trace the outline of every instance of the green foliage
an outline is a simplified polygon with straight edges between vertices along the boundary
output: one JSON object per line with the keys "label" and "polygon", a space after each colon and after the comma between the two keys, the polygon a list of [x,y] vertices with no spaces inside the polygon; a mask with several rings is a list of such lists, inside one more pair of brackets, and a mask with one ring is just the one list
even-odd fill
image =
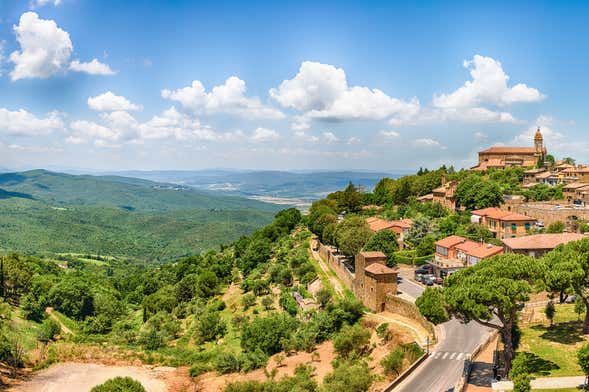
{"label": "green foliage", "polygon": [[397,241],[397,236],[393,231],[389,230],[380,230],[372,236],[364,246],[364,251],[380,251],[387,255],[387,259],[389,266],[393,261],[393,255],[399,248]]}
{"label": "green foliage", "polygon": [[361,192],[350,182],[346,188],[342,191],[338,191],[330,194],[326,198],[330,200],[334,200],[337,206],[338,211],[350,213],[357,212],[360,210],[363,199]]}
{"label": "green foliage", "polygon": [[141,328],[139,338],[139,343],[144,346],[148,350],[156,350],[168,344],[172,340],[176,338],[176,336],[180,330],[180,325],[177,319],[165,311],[161,311],[150,318]]}
{"label": "green foliage", "polygon": [[230,373],[239,372],[241,367],[239,359],[237,355],[231,352],[226,352],[219,354],[216,358],[214,362],[214,366],[215,370],[222,374],[226,374]]}
{"label": "green foliage", "polygon": [[247,247],[244,254],[240,258],[238,261],[238,265],[243,272],[247,274],[249,273],[260,264],[265,263],[269,260],[271,253],[271,244],[270,240],[263,238],[254,238]]}
{"label": "green foliage", "polygon": [[227,392],[288,392],[292,391],[301,392],[317,392],[317,384],[312,377],[314,369],[311,366],[302,364],[296,367],[293,377],[282,377],[279,381],[270,380],[265,382],[253,381],[240,382],[230,383],[225,390]]}
{"label": "green foliage", "polygon": [[530,375],[533,371],[530,365],[531,360],[531,356],[527,355],[527,353],[520,353],[515,356],[512,366],[513,365],[509,374],[514,384],[514,391],[521,392],[530,392],[531,388],[530,383],[532,379]]}
{"label": "green foliage", "polygon": [[296,301],[292,296],[292,295],[289,291],[285,290],[284,289],[281,293],[279,300],[279,303],[282,309],[292,316],[296,316],[298,312],[299,308],[299,307]]}
{"label": "green foliage", "polygon": [[92,388],[91,392],[144,392],[146,391],[142,384],[135,380],[130,377],[118,377],[111,379],[102,384]]}
{"label": "green foliage", "polygon": [[561,233],[564,231],[565,227],[564,223],[560,221],[557,221],[552,223],[547,227],[546,232],[549,233]]}
{"label": "green foliage", "polygon": [[496,182],[484,180],[480,175],[472,174],[459,183],[455,192],[455,197],[458,204],[469,210],[479,209],[491,207],[498,207],[503,200],[503,194],[501,188]]}
{"label": "green foliage", "polygon": [[334,349],[340,357],[347,358],[351,356],[356,357],[365,355],[367,352],[370,340],[370,332],[358,324],[351,326],[344,326],[337,335],[333,338]]}
{"label": "green foliage", "polygon": [[577,360],[583,372],[586,376],[589,376],[589,343],[586,343],[578,350],[577,355]]}
{"label": "green foliage", "polygon": [[43,342],[47,342],[55,339],[57,335],[61,332],[61,328],[58,322],[52,319],[46,319],[42,324],[37,333],[37,340]]}
{"label": "green foliage", "polygon": [[207,310],[196,316],[194,324],[194,335],[195,339],[198,343],[202,343],[215,340],[224,335],[228,327],[221,317],[220,312],[211,310]]}
{"label": "green foliage", "polygon": [[72,275],[62,280],[51,288],[50,292],[48,293],[49,301],[54,308],[59,311],[70,317],[80,320],[94,314],[94,299],[88,284]]}
{"label": "green foliage", "polygon": [[189,376],[195,378],[211,370],[210,366],[200,363],[196,363],[189,368]]}
{"label": "green foliage", "polygon": [[399,375],[403,369],[404,355],[402,348],[398,347],[391,352],[385,357],[381,361],[381,365],[383,366],[385,374],[389,375],[392,374]]}
{"label": "green foliage", "polygon": [[440,324],[449,320],[449,316],[444,304],[444,297],[442,289],[427,287],[420,297],[418,297],[415,302],[420,312],[426,319],[434,324]]}
{"label": "green foliage", "polygon": [[563,185],[551,186],[544,184],[537,184],[533,186],[524,190],[523,194],[528,201],[539,201],[558,200],[563,199],[563,195],[562,191]]}
{"label": "green foliage", "polygon": [[405,241],[413,245],[413,246],[417,246],[429,235],[435,232],[437,228],[434,223],[431,219],[425,216],[421,216],[414,219],[413,222],[405,239]]}
{"label": "green foliage", "polygon": [[297,321],[291,317],[284,314],[274,313],[264,317],[257,317],[243,329],[241,339],[241,345],[244,350],[249,351],[254,351],[258,349],[268,355],[272,355],[283,350],[282,344],[282,340],[288,338],[292,332],[297,326]]}
{"label": "green foliage", "polygon": [[553,325],[554,318],[556,311],[556,309],[553,302],[551,301],[549,301],[546,305],[544,311],[547,318],[550,322],[551,325]]}
{"label": "green foliage", "polygon": [[415,248],[417,257],[424,257],[429,255],[433,255],[435,251],[435,246],[436,238],[432,235],[427,235],[421,240]]}
{"label": "green foliage", "polygon": [[349,256],[353,256],[360,252],[370,239],[372,237],[373,233],[366,223],[363,217],[357,216],[351,216],[338,225],[336,236],[338,245],[342,252]]}
{"label": "green foliage", "polygon": [[364,392],[369,390],[374,378],[370,373],[369,368],[367,363],[362,361],[356,362],[351,362],[347,361],[338,363],[333,372],[327,375],[324,379],[320,392],[338,392],[342,391],[355,392]]}

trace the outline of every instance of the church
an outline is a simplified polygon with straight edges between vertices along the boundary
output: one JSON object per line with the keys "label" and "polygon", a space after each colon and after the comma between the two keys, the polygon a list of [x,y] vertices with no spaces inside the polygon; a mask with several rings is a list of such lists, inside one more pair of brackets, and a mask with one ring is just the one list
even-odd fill
{"label": "church", "polygon": [[502,169],[508,167],[519,166],[527,168],[535,167],[540,159],[543,162],[546,157],[547,153],[546,149],[543,144],[543,137],[538,127],[535,134],[532,147],[510,147],[498,146],[479,151],[478,155],[479,161],[478,165],[470,169],[473,170],[485,170],[493,168]]}

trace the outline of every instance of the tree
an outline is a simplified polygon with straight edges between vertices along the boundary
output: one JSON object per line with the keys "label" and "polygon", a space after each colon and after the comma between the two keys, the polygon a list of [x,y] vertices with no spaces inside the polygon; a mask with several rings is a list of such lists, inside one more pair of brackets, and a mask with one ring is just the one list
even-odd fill
{"label": "tree", "polygon": [[371,374],[367,363],[363,361],[357,362],[349,362],[348,361],[339,363],[332,373],[325,376],[320,392],[339,392],[343,391],[352,392],[364,392],[368,391],[373,381],[373,377]]}
{"label": "tree", "polygon": [[431,219],[425,216],[420,216],[413,220],[413,222],[405,239],[405,241],[413,245],[413,246],[417,246],[425,237],[434,232],[437,229]]}
{"label": "tree", "polygon": [[527,256],[514,254],[496,256],[481,261],[472,267],[463,269],[453,274],[446,279],[444,291],[444,299],[451,314],[465,322],[473,320],[485,326],[496,329],[501,333],[504,342],[505,364],[506,370],[509,372],[514,354],[514,345],[513,332],[517,323],[517,308],[519,304],[528,300],[534,280],[540,275],[538,264],[533,258]]}
{"label": "tree", "polygon": [[258,265],[266,262],[270,259],[271,251],[271,244],[269,240],[265,238],[258,238],[251,241],[247,247],[244,253],[238,261],[238,265],[243,272],[247,275]]}
{"label": "tree", "polygon": [[545,313],[547,318],[550,322],[550,327],[552,327],[553,326],[554,318],[556,311],[554,304],[552,301],[549,301],[546,305],[545,309]]}
{"label": "tree", "polygon": [[563,232],[565,227],[564,223],[560,221],[557,221],[550,224],[547,229],[547,233],[561,233]]}
{"label": "tree", "polygon": [[418,244],[415,248],[417,257],[422,257],[426,256],[433,255],[435,251],[435,246],[436,238],[432,235],[427,235]]}
{"label": "tree", "polygon": [[352,326],[344,326],[341,330],[335,337],[333,340],[334,349],[342,358],[347,358],[353,355],[360,356],[366,353],[367,351],[370,340],[370,332],[360,325],[356,324]]}
{"label": "tree", "polygon": [[195,319],[194,330],[194,335],[197,342],[202,343],[215,340],[224,335],[226,331],[227,327],[225,322],[218,311],[207,310],[202,313]]}
{"label": "tree", "polygon": [[382,359],[381,364],[384,368],[385,374],[389,375],[394,373],[394,374],[398,375],[402,372],[403,366],[404,354],[401,347],[397,347],[394,351],[390,352],[386,357]]}
{"label": "tree", "polygon": [[428,320],[434,324],[440,324],[449,320],[449,316],[444,304],[444,296],[441,288],[435,288],[427,287],[423,293],[417,298],[415,303],[417,306],[421,314]]}
{"label": "tree", "polygon": [[269,296],[266,296],[261,299],[261,303],[265,310],[271,310],[274,303],[273,299]]}
{"label": "tree", "polygon": [[141,383],[135,380],[130,377],[117,377],[107,380],[106,382],[100,385],[93,387],[90,392],[146,392],[145,388],[143,387]]}
{"label": "tree", "polygon": [[469,210],[480,209],[490,207],[497,207],[503,202],[503,193],[497,183],[493,181],[484,180],[480,175],[472,174],[462,181],[460,183],[457,187],[455,194],[456,202],[461,206]]}
{"label": "tree", "polygon": [[586,291],[589,286],[589,239],[581,239],[558,247],[544,256],[541,263],[543,271],[542,277],[544,283],[550,291],[570,290],[577,295],[577,299],[583,302],[586,312],[583,324],[583,333],[589,333],[589,293]]}
{"label": "tree", "polygon": [[316,294],[316,299],[322,308],[325,308],[327,304],[331,301],[332,297],[331,293],[328,289],[324,288],[319,289]]}
{"label": "tree", "polygon": [[343,191],[338,191],[328,195],[328,199],[332,199],[336,201],[337,205],[339,211],[344,211],[348,213],[353,212],[359,211],[362,204],[362,194],[350,181],[348,185]]}
{"label": "tree", "polygon": [[258,349],[262,350],[265,354],[270,355],[280,352],[283,348],[281,344],[282,340],[290,337],[292,331],[296,329],[297,321],[287,314],[274,313],[264,317],[257,317],[243,329],[241,339],[241,345],[244,350],[249,351],[254,351]]}
{"label": "tree", "polygon": [[575,159],[574,159],[570,157],[566,157],[562,159],[564,163],[571,165],[575,165]]}
{"label": "tree", "polygon": [[581,297],[576,297],[575,299],[574,306],[574,310],[578,317],[578,321],[580,319],[580,315],[582,314],[585,309],[585,306],[583,302],[580,298]]}
{"label": "tree", "polygon": [[381,230],[375,233],[365,245],[364,248],[365,251],[380,251],[384,253],[387,257],[388,264],[392,267],[391,263],[393,262],[393,255],[399,248],[396,235],[392,230],[384,229],[386,230]]}
{"label": "tree", "polygon": [[338,245],[342,252],[349,256],[354,256],[359,253],[373,235],[373,233],[365,222],[364,218],[358,216],[354,216],[344,220],[338,226],[336,236]]}
{"label": "tree", "polygon": [[586,377],[585,385],[585,389],[587,389],[589,385],[589,343],[586,343],[578,350],[577,355],[577,360]]}
{"label": "tree", "polygon": [[57,335],[61,332],[61,328],[60,324],[56,321],[52,319],[46,319],[43,323],[37,332],[37,339],[41,342],[46,343],[52,340],[54,340]]}
{"label": "tree", "polygon": [[76,276],[71,276],[64,279],[52,287],[48,295],[49,301],[55,309],[70,317],[82,320],[94,313],[94,299],[89,285]]}

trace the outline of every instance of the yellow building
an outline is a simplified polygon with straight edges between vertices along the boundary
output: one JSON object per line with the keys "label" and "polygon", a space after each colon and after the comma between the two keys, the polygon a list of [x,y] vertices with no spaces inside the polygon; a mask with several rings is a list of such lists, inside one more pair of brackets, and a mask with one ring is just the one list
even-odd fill
{"label": "yellow building", "polygon": [[538,128],[535,134],[532,147],[508,147],[498,146],[479,151],[478,156],[479,161],[478,165],[472,168],[472,170],[485,170],[493,168],[502,169],[508,167],[518,166],[530,168],[536,166],[539,160],[544,160],[547,153],[546,149],[543,144],[543,138],[539,128]]}

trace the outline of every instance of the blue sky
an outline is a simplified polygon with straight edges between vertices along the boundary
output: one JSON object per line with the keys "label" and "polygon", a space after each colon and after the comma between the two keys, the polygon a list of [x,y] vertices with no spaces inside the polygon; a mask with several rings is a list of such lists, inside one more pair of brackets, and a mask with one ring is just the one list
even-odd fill
{"label": "blue sky", "polygon": [[425,2],[357,1],[310,2],[219,1],[211,2],[181,1],[0,0],[0,71],[0,166],[9,168],[156,169],[199,169],[217,167],[257,169],[409,169],[421,166],[434,167],[444,163],[466,168],[474,163],[477,149],[495,144],[529,145],[536,126],[542,127],[549,152],[585,161],[589,151],[586,111],[587,71],[589,48],[588,5],[578,2]]}

